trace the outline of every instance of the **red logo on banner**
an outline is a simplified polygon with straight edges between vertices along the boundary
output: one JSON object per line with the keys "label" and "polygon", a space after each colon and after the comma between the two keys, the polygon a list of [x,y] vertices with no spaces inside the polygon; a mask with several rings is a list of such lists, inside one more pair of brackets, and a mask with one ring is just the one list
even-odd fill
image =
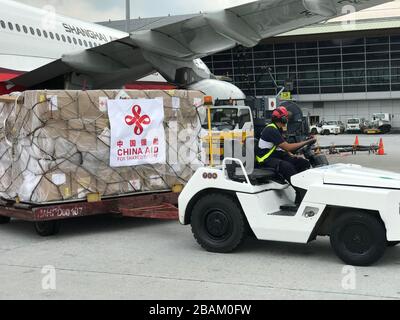
{"label": "red logo on banner", "polygon": [[132,112],[133,116],[129,115],[125,117],[125,121],[127,125],[132,126],[134,126],[134,132],[137,136],[142,134],[144,130],[143,126],[146,125],[150,125],[151,121],[150,117],[147,115],[141,115],[141,108],[139,105],[135,105],[134,107],[133,105]]}
{"label": "red logo on banner", "polygon": [[124,142],[120,140],[120,141],[117,142],[117,146],[120,148],[123,147],[124,143]]}

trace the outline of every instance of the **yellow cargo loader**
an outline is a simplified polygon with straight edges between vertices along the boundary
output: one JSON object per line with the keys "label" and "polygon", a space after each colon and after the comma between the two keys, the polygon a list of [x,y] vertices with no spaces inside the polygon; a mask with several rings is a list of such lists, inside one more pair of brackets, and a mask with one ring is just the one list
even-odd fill
{"label": "yellow cargo loader", "polygon": [[[217,162],[222,160],[225,156],[225,149],[224,151],[225,142],[238,141],[244,146],[246,139],[254,137],[254,122],[252,112],[250,107],[242,105],[232,105],[216,106],[212,105],[210,108],[211,130],[212,136],[212,147],[213,161]],[[210,138],[208,128],[209,125],[207,109],[205,108],[199,112],[201,119],[204,132],[202,136],[204,150],[206,150],[206,158],[210,159]]]}

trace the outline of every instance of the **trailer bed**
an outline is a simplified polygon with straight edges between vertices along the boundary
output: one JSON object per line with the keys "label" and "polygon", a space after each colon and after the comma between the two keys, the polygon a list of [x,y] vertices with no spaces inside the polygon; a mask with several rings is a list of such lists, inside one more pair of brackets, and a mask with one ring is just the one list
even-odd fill
{"label": "trailer bed", "polygon": [[0,224],[8,223],[11,218],[25,221],[34,222],[37,233],[42,236],[49,236],[58,233],[60,221],[73,218],[106,214],[112,214],[124,217],[130,217],[169,220],[178,220],[178,201],[179,193],[173,192],[165,192],[161,193],[154,193],[142,195],[137,195],[93,201],[83,201],[70,203],[39,205],[35,205],[16,203],[6,203],[0,206]]}

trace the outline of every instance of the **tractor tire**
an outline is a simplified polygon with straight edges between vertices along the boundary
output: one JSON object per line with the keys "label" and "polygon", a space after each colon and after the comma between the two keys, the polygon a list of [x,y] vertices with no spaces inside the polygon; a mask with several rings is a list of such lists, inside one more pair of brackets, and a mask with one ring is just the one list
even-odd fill
{"label": "tractor tire", "polygon": [[330,239],[332,247],[336,254],[341,259],[347,264],[355,266],[369,266],[377,262],[384,254],[387,246],[386,231],[384,224],[379,218],[367,213],[354,211],[345,213],[339,217],[334,222],[331,230]]}
{"label": "tractor tire", "polygon": [[34,225],[37,234],[43,237],[47,237],[55,235],[59,233],[60,227],[60,222],[58,221],[45,221],[43,222],[35,222]]}
{"label": "tractor tire", "polygon": [[394,247],[398,245],[399,243],[400,245],[400,241],[388,241],[387,243],[387,247]]}
{"label": "tractor tire", "polygon": [[192,212],[191,223],[193,235],[199,244],[206,250],[210,252],[221,253],[229,253],[233,251],[242,244],[248,233],[247,221],[246,221],[242,210],[233,197],[223,194],[215,193],[202,197],[195,205]]}
{"label": "tractor tire", "polygon": [[10,217],[0,216],[0,225],[5,224],[6,224],[10,223],[11,219]]}

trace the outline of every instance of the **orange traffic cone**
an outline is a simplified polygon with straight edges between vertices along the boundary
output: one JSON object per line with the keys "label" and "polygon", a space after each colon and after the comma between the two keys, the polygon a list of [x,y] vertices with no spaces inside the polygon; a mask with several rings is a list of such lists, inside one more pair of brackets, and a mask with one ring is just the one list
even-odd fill
{"label": "orange traffic cone", "polygon": [[359,139],[357,135],[354,143],[354,146],[358,147],[360,144],[359,143]]}
{"label": "orange traffic cone", "polygon": [[382,137],[380,140],[378,152],[378,156],[379,154],[380,156],[385,155],[383,140]]}

